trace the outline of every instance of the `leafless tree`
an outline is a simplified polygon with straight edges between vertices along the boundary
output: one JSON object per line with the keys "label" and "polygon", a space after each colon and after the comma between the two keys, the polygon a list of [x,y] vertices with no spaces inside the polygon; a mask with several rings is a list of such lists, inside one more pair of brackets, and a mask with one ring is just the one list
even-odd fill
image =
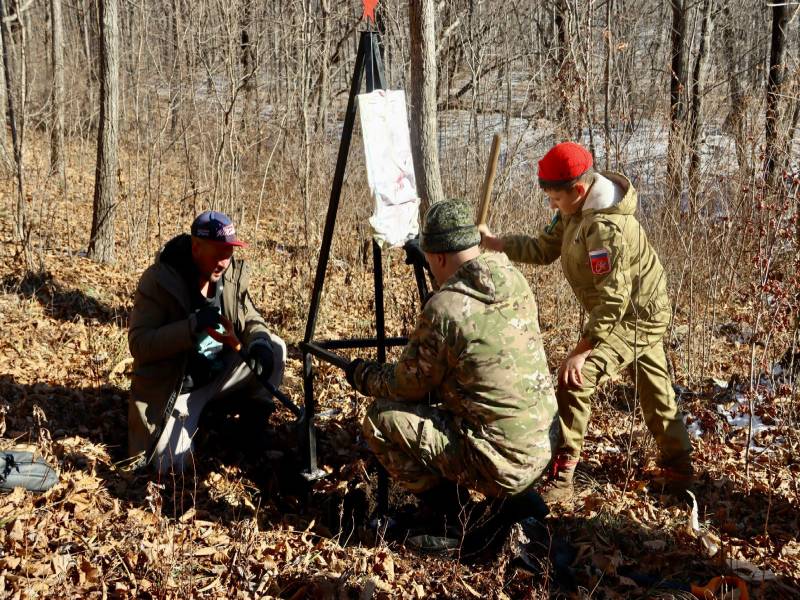
{"label": "leafless tree", "polygon": [[51,173],[59,174],[60,178],[64,181],[64,50],[62,4],[61,0],[50,0],[51,22],[51,57],[52,79],[50,167]]}
{"label": "leafless tree", "polygon": [[689,169],[688,173],[690,213],[694,212],[698,200],[700,181],[701,130],[703,125],[702,104],[704,89],[703,89],[712,31],[712,18],[713,0],[703,0],[699,46],[695,59],[691,82],[689,87],[690,103],[690,108],[688,129],[689,133],[687,146],[689,154]]}
{"label": "leafless tree", "polygon": [[100,84],[101,88],[100,120],[97,141],[97,153],[92,224],[88,252],[90,257],[100,262],[112,264],[115,260],[115,222],[117,186],[119,104],[119,29],[117,0],[102,0],[100,4],[101,56]]}
{"label": "leafless tree", "polygon": [[435,28],[435,14],[433,0],[409,0],[410,51],[411,55],[410,87],[411,123],[410,131],[412,152],[418,193],[421,199],[421,211],[424,213],[430,205],[444,199],[439,164],[437,126],[437,82]]}
{"label": "leafless tree", "polygon": [[[23,160],[24,138],[24,104],[26,96],[26,66],[24,54],[25,46],[25,22],[18,13],[12,16],[7,14],[6,5],[6,0],[0,0],[0,32],[3,49],[3,63],[6,85],[7,119],[11,132],[16,181],[16,208],[14,233],[17,240],[23,244],[27,263],[31,264],[29,244],[29,230],[28,217],[25,205],[24,168]],[[12,17],[16,20],[20,29],[21,37],[20,46],[21,60],[19,60],[19,75],[15,78],[15,71],[12,59],[10,24]],[[19,87],[19,111],[15,101],[15,87]]]}
{"label": "leafless tree", "polygon": [[785,76],[786,29],[788,20],[788,2],[777,2],[772,5],[772,17],[771,40],[766,101],[765,162],[764,166],[765,178],[770,186],[775,185],[780,156],[781,135],[779,130],[781,89]]}
{"label": "leafless tree", "polygon": [[686,22],[686,14],[687,10],[685,0],[669,0],[672,12],[671,39],[670,108],[670,125],[667,158],[667,179],[668,193],[673,204],[677,204],[681,189],[683,157],[683,143],[685,108],[684,94],[687,83],[685,54]]}

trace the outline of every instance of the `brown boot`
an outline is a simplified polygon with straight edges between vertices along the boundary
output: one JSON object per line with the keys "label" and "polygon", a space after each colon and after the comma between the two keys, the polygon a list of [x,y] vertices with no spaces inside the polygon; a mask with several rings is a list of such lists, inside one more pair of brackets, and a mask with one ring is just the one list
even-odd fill
{"label": "brown boot", "polygon": [[655,491],[681,496],[685,495],[686,491],[690,489],[696,481],[695,471],[689,454],[685,454],[671,459],[663,459],[659,461],[659,469],[651,479],[651,484],[655,487]]}
{"label": "brown boot", "polygon": [[555,457],[552,465],[550,479],[543,487],[540,494],[547,504],[555,504],[565,502],[571,499],[574,492],[573,483],[575,470],[578,463],[578,459],[566,454],[560,454]]}

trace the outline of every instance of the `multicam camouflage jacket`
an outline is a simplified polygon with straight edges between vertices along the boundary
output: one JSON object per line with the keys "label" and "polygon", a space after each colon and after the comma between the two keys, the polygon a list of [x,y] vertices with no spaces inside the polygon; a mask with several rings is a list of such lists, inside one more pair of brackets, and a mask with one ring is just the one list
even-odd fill
{"label": "multicam camouflage jacket", "polygon": [[398,362],[393,364],[365,363],[356,370],[354,377],[356,389],[366,395],[412,402],[430,401],[453,415],[453,421],[463,434],[464,448],[486,476],[494,480],[511,493],[521,491],[539,477],[549,461],[558,436],[556,401],[540,335],[535,299],[523,275],[502,255],[483,255],[464,264],[428,301]]}

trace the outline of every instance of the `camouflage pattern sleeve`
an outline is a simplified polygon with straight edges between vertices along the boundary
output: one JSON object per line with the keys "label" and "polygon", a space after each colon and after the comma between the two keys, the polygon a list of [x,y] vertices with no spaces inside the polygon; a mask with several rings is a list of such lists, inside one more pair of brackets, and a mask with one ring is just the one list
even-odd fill
{"label": "camouflage pattern sleeve", "polygon": [[441,384],[448,368],[448,351],[440,318],[432,311],[427,308],[418,318],[417,324],[398,362],[381,364],[373,361],[368,361],[359,366],[354,375],[355,388],[364,395],[393,400],[419,401]]}
{"label": "camouflage pattern sleeve", "polygon": [[586,243],[587,257],[594,285],[599,295],[599,301],[589,314],[583,335],[595,345],[605,340],[617,324],[621,322],[630,304],[632,285],[630,273],[630,257],[623,232],[613,223],[597,220],[589,225],[586,235]]}
{"label": "camouflage pattern sleeve", "polygon": [[534,237],[523,235],[509,235],[502,238],[505,247],[504,252],[512,261],[531,264],[544,265],[554,262],[561,254],[561,249],[564,226],[563,221],[560,217],[549,224],[538,236]]}

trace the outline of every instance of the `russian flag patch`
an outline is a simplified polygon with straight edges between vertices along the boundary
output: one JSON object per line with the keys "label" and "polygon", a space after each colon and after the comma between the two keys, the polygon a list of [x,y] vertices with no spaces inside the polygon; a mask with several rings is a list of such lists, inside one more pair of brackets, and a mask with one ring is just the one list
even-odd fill
{"label": "russian flag patch", "polygon": [[608,250],[604,248],[589,251],[589,259],[591,270],[594,275],[603,275],[609,273],[611,270],[611,263],[610,254]]}

